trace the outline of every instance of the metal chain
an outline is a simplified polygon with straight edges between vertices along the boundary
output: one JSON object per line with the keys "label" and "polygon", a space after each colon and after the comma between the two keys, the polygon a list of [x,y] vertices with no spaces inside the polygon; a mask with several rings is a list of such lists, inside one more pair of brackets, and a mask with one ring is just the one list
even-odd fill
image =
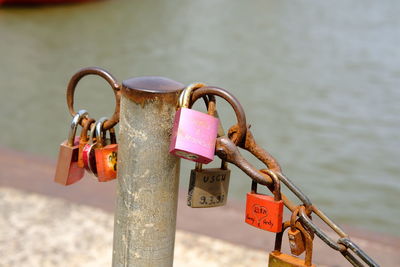
{"label": "metal chain", "polygon": [[[338,251],[354,266],[364,266],[350,251],[357,255],[361,260],[369,266],[380,266],[365,253],[361,248],[356,245],[342,229],[312,203],[310,199],[287,177],[281,172],[281,168],[278,162],[265,150],[257,144],[250,130],[250,126],[247,127],[247,131],[244,138],[239,142],[237,146],[233,143],[229,137],[235,134],[238,126],[233,126],[229,131],[228,136],[223,136],[217,138],[216,147],[216,155],[222,159],[235,165],[248,175],[252,179],[258,183],[267,186],[271,192],[273,189],[273,181],[271,178],[271,172],[276,175],[286,186],[303,204],[299,212],[299,219],[308,229],[313,232],[330,247]],[[238,146],[248,151],[268,167],[268,170],[258,170],[241,155],[238,149]],[[315,214],[336,233],[340,238],[336,241],[331,238],[319,227],[310,219],[311,212]],[[289,210],[293,211],[297,206],[282,193],[282,199],[285,205]]]}
{"label": "metal chain", "polygon": [[[282,174],[281,167],[275,158],[265,150],[257,144],[250,130],[250,126],[246,124],[246,117],[243,109],[238,100],[226,90],[218,87],[202,87],[193,92],[191,97],[193,104],[198,98],[203,97],[207,105],[207,101],[206,94],[208,98],[218,96],[226,100],[233,108],[237,117],[238,123],[229,129],[228,135],[218,136],[216,142],[216,155],[220,157],[223,161],[229,162],[235,165],[239,168],[251,178],[259,184],[265,185],[272,192],[274,188],[272,176],[277,176],[288,188],[303,204],[300,208],[299,213],[299,219],[305,226],[310,231],[314,233],[323,241],[332,248],[340,252],[349,262],[355,266],[364,266],[351,252],[355,254],[364,262],[371,266],[379,266],[363,251],[351,240],[345,232],[312,203],[308,196],[303,193],[289,178]],[[331,238],[320,228],[311,221],[311,213],[314,213],[325,223],[338,234],[340,238],[336,242]],[[263,163],[268,169],[258,170],[240,154],[238,147],[248,151]],[[299,207],[283,194],[281,194],[282,199],[286,207],[292,212]]]}

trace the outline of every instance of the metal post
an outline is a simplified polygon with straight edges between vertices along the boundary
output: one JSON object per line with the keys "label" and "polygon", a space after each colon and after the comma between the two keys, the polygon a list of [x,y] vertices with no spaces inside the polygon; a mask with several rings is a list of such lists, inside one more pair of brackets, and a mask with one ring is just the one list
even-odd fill
{"label": "metal post", "polygon": [[140,77],[127,80],[122,83],[118,161],[117,196],[114,226],[113,257],[113,266],[172,266],[173,262],[179,177],[180,162],[177,157],[171,156],[168,152],[171,132],[177,100],[180,92],[184,86],[179,83],[166,78],[158,77]]}

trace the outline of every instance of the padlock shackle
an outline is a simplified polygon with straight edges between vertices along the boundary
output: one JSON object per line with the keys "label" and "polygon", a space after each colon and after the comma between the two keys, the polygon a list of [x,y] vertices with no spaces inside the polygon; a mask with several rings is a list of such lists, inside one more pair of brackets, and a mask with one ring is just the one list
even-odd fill
{"label": "padlock shackle", "polygon": [[251,193],[253,194],[257,194],[257,185],[258,183],[254,180],[252,180],[251,189]]}
{"label": "padlock shackle", "polygon": [[293,210],[290,220],[290,227],[292,231],[294,231],[296,227],[295,228],[296,219],[297,219],[300,208],[300,206],[298,206]]}
{"label": "padlock shackle", "polygon": [[[192,103],[190,102],[191,98],[191,95],[193,91],[199,88],[206,86],[204,83],[193,83],[189,85],[181,92],[181,93],[178,100],[178,106],[181,108],[190,108],[194,102]],[[208,103],[207,104],[208,106]]]}
{"label": "padlock shackle", "polygon": [[[305,229],[299,221],[297,221],[295,226],[301,233],[304,238],[305,242],[305,251],[306,249],[305,255],[305,259],[304,261],[306,266],[311,266],[312,264],[312,260],[313,240],[311,234]],[[274,251],[282,252],[281,251],[283,235],[286,229],[292,226],[290,221],[287,221],[283,223],[282,227],[282,231],[276,234],[275,244]]]}
{"label": "padlock shackle", "polygon": [[89,138],[88,135],[89,130],[90,132],[91,126],[94,122],[95,124],[95,119],[91,118],[88,118],[83,124],[83,125],[80,136],[80,142],[88,142]]}
{"label": "padlock shackle", "polygon": [[90,130],[89,139],[88,143],[91,145],[95,144],[94,143],[94,139],[96,138],[96,123],[98,122],[95,122],[95,123],[91,125]]}
{"label": "padlock shackle", "polygon": [[[218,118],[219,123],[218,128],[218,133],[217,137],[224,136],[225,134],[223,127],[216,108],[216,99],[214,95],[210,94],[210,95],[203,96],[204,101],[206,105],[207,110],[209,115],[211,115],[217,118]],[[220,168],[224,170],[227,170],[228,168],[228,162],[224,160],[221,160],[221,164]],[[211,110],[210,107],[210,102],[211,104]]]}
{"label": "padlock shackle", "polygon": [[104,123],[109,119],[106,117],[102,117],[97,121],[95,125],[96,141],[96,147],[99,148],[103,147],[104,143],[104,134],[103,127]]}
{"label": "padlock shackle", "polygon": [[305,260],[305,265],[307,266],[311,266],[312,264],[312,260],[313,242],[313,237],[303,226],[298,220],[296,223],[296,228],[300,230],[301,234],[302,233],[305,240],[306,245]]}
{"label": "padlock shackle", "polygon": [[111,144],[117,144],[117,139],[115,129],[114,127],[113,127],[109,129],[109,132]]}
{"label": "padlock shackle", "polygon": [[[269,175],[271,178],[273,182],[273,186],[274,188],[272,192],[274,196],[274,201],[280,201],[282,200],[280,186],[280,181],[277,175],[272,171],[267,169],[260,170]],[[256,180],[252,179],[251,192],[252,193],[257,193],[257,184]]]}
{"label": "padlock shackle", "polygon": [[74,145],[74,141],[77,129],[77,128],[79,124],[83,118],[88,116],[88,112],[85,110],[79,110],[74,116],[71,123],[68,135],[67,144],[67,145],[71,147]]}
{"label": "padlock shackle", "polygon": [[195,170],[200,171],[202,170],[202,165],[204,164],[197,162],[195,164]]}
{"label": "padlock shackle", "polygon": [[262,169],[260,171],[266,174],[272,179],[273,183],[273,185],[272,185],[274,188],[272,192],[274,196],[274,200],[277,201],[283,200],[282,199],[280,181],[278,176],[274,171],[267,169]]}

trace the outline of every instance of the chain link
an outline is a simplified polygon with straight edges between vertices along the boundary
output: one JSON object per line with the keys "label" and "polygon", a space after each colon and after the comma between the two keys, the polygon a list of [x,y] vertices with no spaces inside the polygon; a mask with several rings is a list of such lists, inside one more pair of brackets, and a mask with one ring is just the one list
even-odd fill
{"label": "chain link", "polygon": [[[253,180],[268,187],[271,192],[273,188],[273,182],[270,176],[272,171],[303,204],[299,212],[299,217],[301,221],[307,228],[315,234],[330,247],[340,252],[353,266],[364,266],[354,255],[350,254],[350,250],[356,254],[361,260],[370,266],[379,266],[359,247],[354,243],[342,229],[312,203],[308,196],[301,191],[289,178],[282,173],[279,163],[266,151],[257,145],[248,126],[244,141],[238,142],[238,146],[248,151],[268,167],[268,171],[264,170],[258,170],[241,155],[236,145],[227,137],[222,136],[217,139],[216,154],[222,159],[234,164],[247,174]],[[338,241],[335,241],[331,238],[319,227],[309,217],[312,213],[316,214],[320,219],[339,235]],[[281,195],[285,205],[289,210],[294,211],[296,205],[283,194]],[[235,133],[235,126],[230,129],[229,134]]]}

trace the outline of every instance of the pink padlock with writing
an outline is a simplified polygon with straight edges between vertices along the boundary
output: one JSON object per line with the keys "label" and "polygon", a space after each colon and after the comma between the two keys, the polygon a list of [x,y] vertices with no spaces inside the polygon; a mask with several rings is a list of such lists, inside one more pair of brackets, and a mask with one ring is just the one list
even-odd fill
{"label": "pink padlock with writing", "polygon": [[219,120],[212,116],[189,108],[191,92],[196,88],[203,87],[203,84],[195,83],[197,84],[192,84],[185,88],[181,94],[180,99],[179,108],[176,113],[173,128],[169,152],[172,154],[182,158],[201,163],[206,164],[210,162],[214,159],[215,145],[218,129]]}

